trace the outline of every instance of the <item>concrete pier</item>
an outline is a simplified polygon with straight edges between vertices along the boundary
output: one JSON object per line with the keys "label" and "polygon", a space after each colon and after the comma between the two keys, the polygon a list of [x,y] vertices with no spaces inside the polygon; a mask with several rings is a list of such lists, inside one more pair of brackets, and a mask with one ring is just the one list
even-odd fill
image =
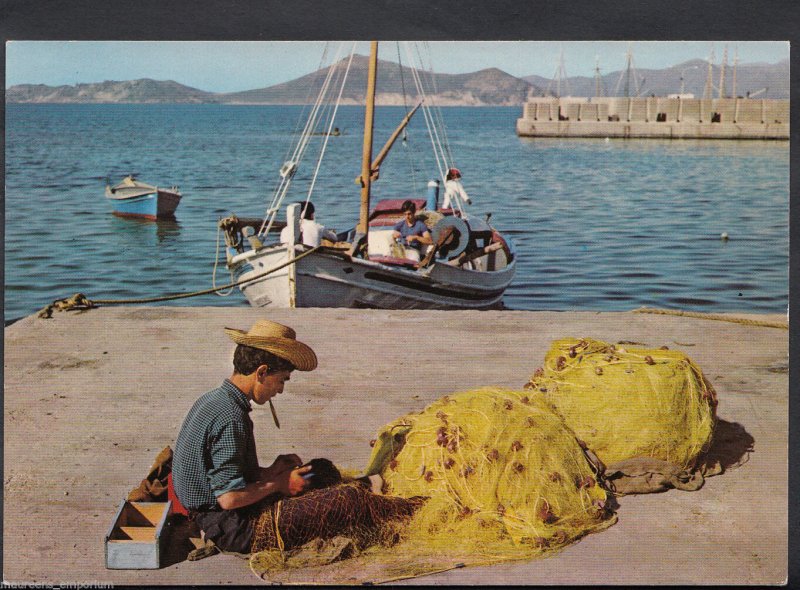
{"label": "concrete pier", "polygon": [[728,98],[708,99],[653,97],[566,97],[562,98],[540,97],[529,99],[524,108],[522,117],[517,120],[516,133],[523,137],[587,137],[697,139],[765,139],[788,140],[790,115],[789,100]]}
{"label": "concrete pier", "polygon": [[[360,470],[370,455],[369,441],[383,424],[450,393],[485,385],[520,388],[541,363],[553,339],[572,336],[684,350],[703,370],[718,392],[721,425],[739,425],[756,441],[746,464],[709,479],[701,490],[619,498],[618,523],[547,558],[450,571],[407,583],[446,584],[778,584],[786,580],[788,548],[788,330],[693,318],[630,313],[474,312],[222,308],[110,307],[81,312],[56,312],[51,320],[29,316],[5,328],[3,578],[6,583],[173,585],[260,584],[244,560],[221,554],[196,562],[174,560],[158,571],[105,570],[102,540],[123,497],[144,478],[158,450],[174,443],[180,423],[195,399],[230,375],[233,346],[222,327],[246,328],[263,316],[292,326],[320,357],[317,371],[295,374],[275,403],[282,427],[276,430],[268,409],[256,406],[253,415],[262,464],[271,462],[278,453],[295,452],[304,459],[327,457],[342,466]],[[780,322],[779,316],[747,316]]]}

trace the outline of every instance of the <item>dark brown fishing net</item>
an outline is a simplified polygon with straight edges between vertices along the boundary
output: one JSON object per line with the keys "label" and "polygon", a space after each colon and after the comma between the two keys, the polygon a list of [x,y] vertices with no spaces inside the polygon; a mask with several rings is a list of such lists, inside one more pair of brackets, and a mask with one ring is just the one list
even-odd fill
{"label": "dark brown fishing net", "polygon": [[272,549],[288,550],[301,546],[313,539],[330,539],[337,536],[344,536],[352,539],[359,548],[375,544],[390,544],[397,541],[399,526],[411,517],[418,506],[425,502],[424,498],[404,498],[376,495],[359,483],[346,483],[314,490],[297,497],[285,498],[264,508],[262,512],[254,517],[254,533],[251,553]]}

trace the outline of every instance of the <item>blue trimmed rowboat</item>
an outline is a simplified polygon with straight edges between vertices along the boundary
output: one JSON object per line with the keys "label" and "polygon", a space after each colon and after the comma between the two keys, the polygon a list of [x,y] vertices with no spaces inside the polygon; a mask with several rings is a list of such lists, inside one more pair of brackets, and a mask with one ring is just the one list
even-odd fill
{"label": "blue trimmed rowboat", "polygon": [[105,195],[112,205],[113,213],[119,216],[140,218],[152,220],[165,219],[174,219],[174,214],[182,195],[176,186],[166,189],[151,185],[140,181],[130,175],[114,186],[106,185]]}

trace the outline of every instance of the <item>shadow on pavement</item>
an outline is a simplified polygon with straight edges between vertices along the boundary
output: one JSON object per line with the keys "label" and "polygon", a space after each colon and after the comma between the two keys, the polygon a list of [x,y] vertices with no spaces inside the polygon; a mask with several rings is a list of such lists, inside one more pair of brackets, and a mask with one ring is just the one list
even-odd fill
{"label": "shadow on pavement", "polygon": [[197,525],[181,515],[173,514],[169,520],[169,535],[164,556],[164,561],[161,567],[167,567],[185,561],[189,553],[197,547],[190,541],[190,537],[199,537],[200,533]]}
{"label": "shadow on pavement", "polygon": [[718,419],[715,427],[711,446],[698,466],[705,471],[707,475],[717,475],[723,473],[729,469],[733,469],[742,465],[748,461],[750,453],[754,451],[755,439],[745,429],[741,424]]}

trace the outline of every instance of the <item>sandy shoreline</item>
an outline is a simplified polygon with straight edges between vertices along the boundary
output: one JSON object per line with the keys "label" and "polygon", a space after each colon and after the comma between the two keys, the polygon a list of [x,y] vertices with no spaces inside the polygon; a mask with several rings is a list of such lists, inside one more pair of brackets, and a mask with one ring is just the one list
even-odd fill
{"label": "sandy shoreline", "polygon": [[[548,558],[487,567],[462,569],[423,578],[425,584],[509,584],[630,583],[777,584],[787,576],[788,330],[693,318],[629,313],[492,311],[488,312],[422,312],[337,309],[259,310],[248,308],[109,307],[78,313],[57,312],[47,321],[30,315],[5,328],[4,389],[4,577],[5,582],[149,584],[259,584],[245,561],[221,554],[198,562],[180,562],[156,571],[111,571],[104,568],[103,538],[121,500],[143,478],[158,450],[174,443],[181,420],[194,400],[230,374],[233,345],[221,330],[224,326],[246,328],[263,316],[292,326],[320,357],[317,371],[295,374],[275,403],[282,429],[276,430],[268,409],[256,408],[253,415],[262,463],[282,452],[296,452],[303,458],[325,456],[346,467],[363,468],[370,454],[369,441],[383,424],[449,393],[486,385],[520,388],[542,361],[552,339],[587,336],[611,342],[624,340],[685,351],[703,370],[718,392],[720,419],[741,425],[755,440],[754,451],[744,466],[708,480],[702,490],[620,498],[619,523]],[[785,315],[749,316],[743,317],[785,322]]]}

